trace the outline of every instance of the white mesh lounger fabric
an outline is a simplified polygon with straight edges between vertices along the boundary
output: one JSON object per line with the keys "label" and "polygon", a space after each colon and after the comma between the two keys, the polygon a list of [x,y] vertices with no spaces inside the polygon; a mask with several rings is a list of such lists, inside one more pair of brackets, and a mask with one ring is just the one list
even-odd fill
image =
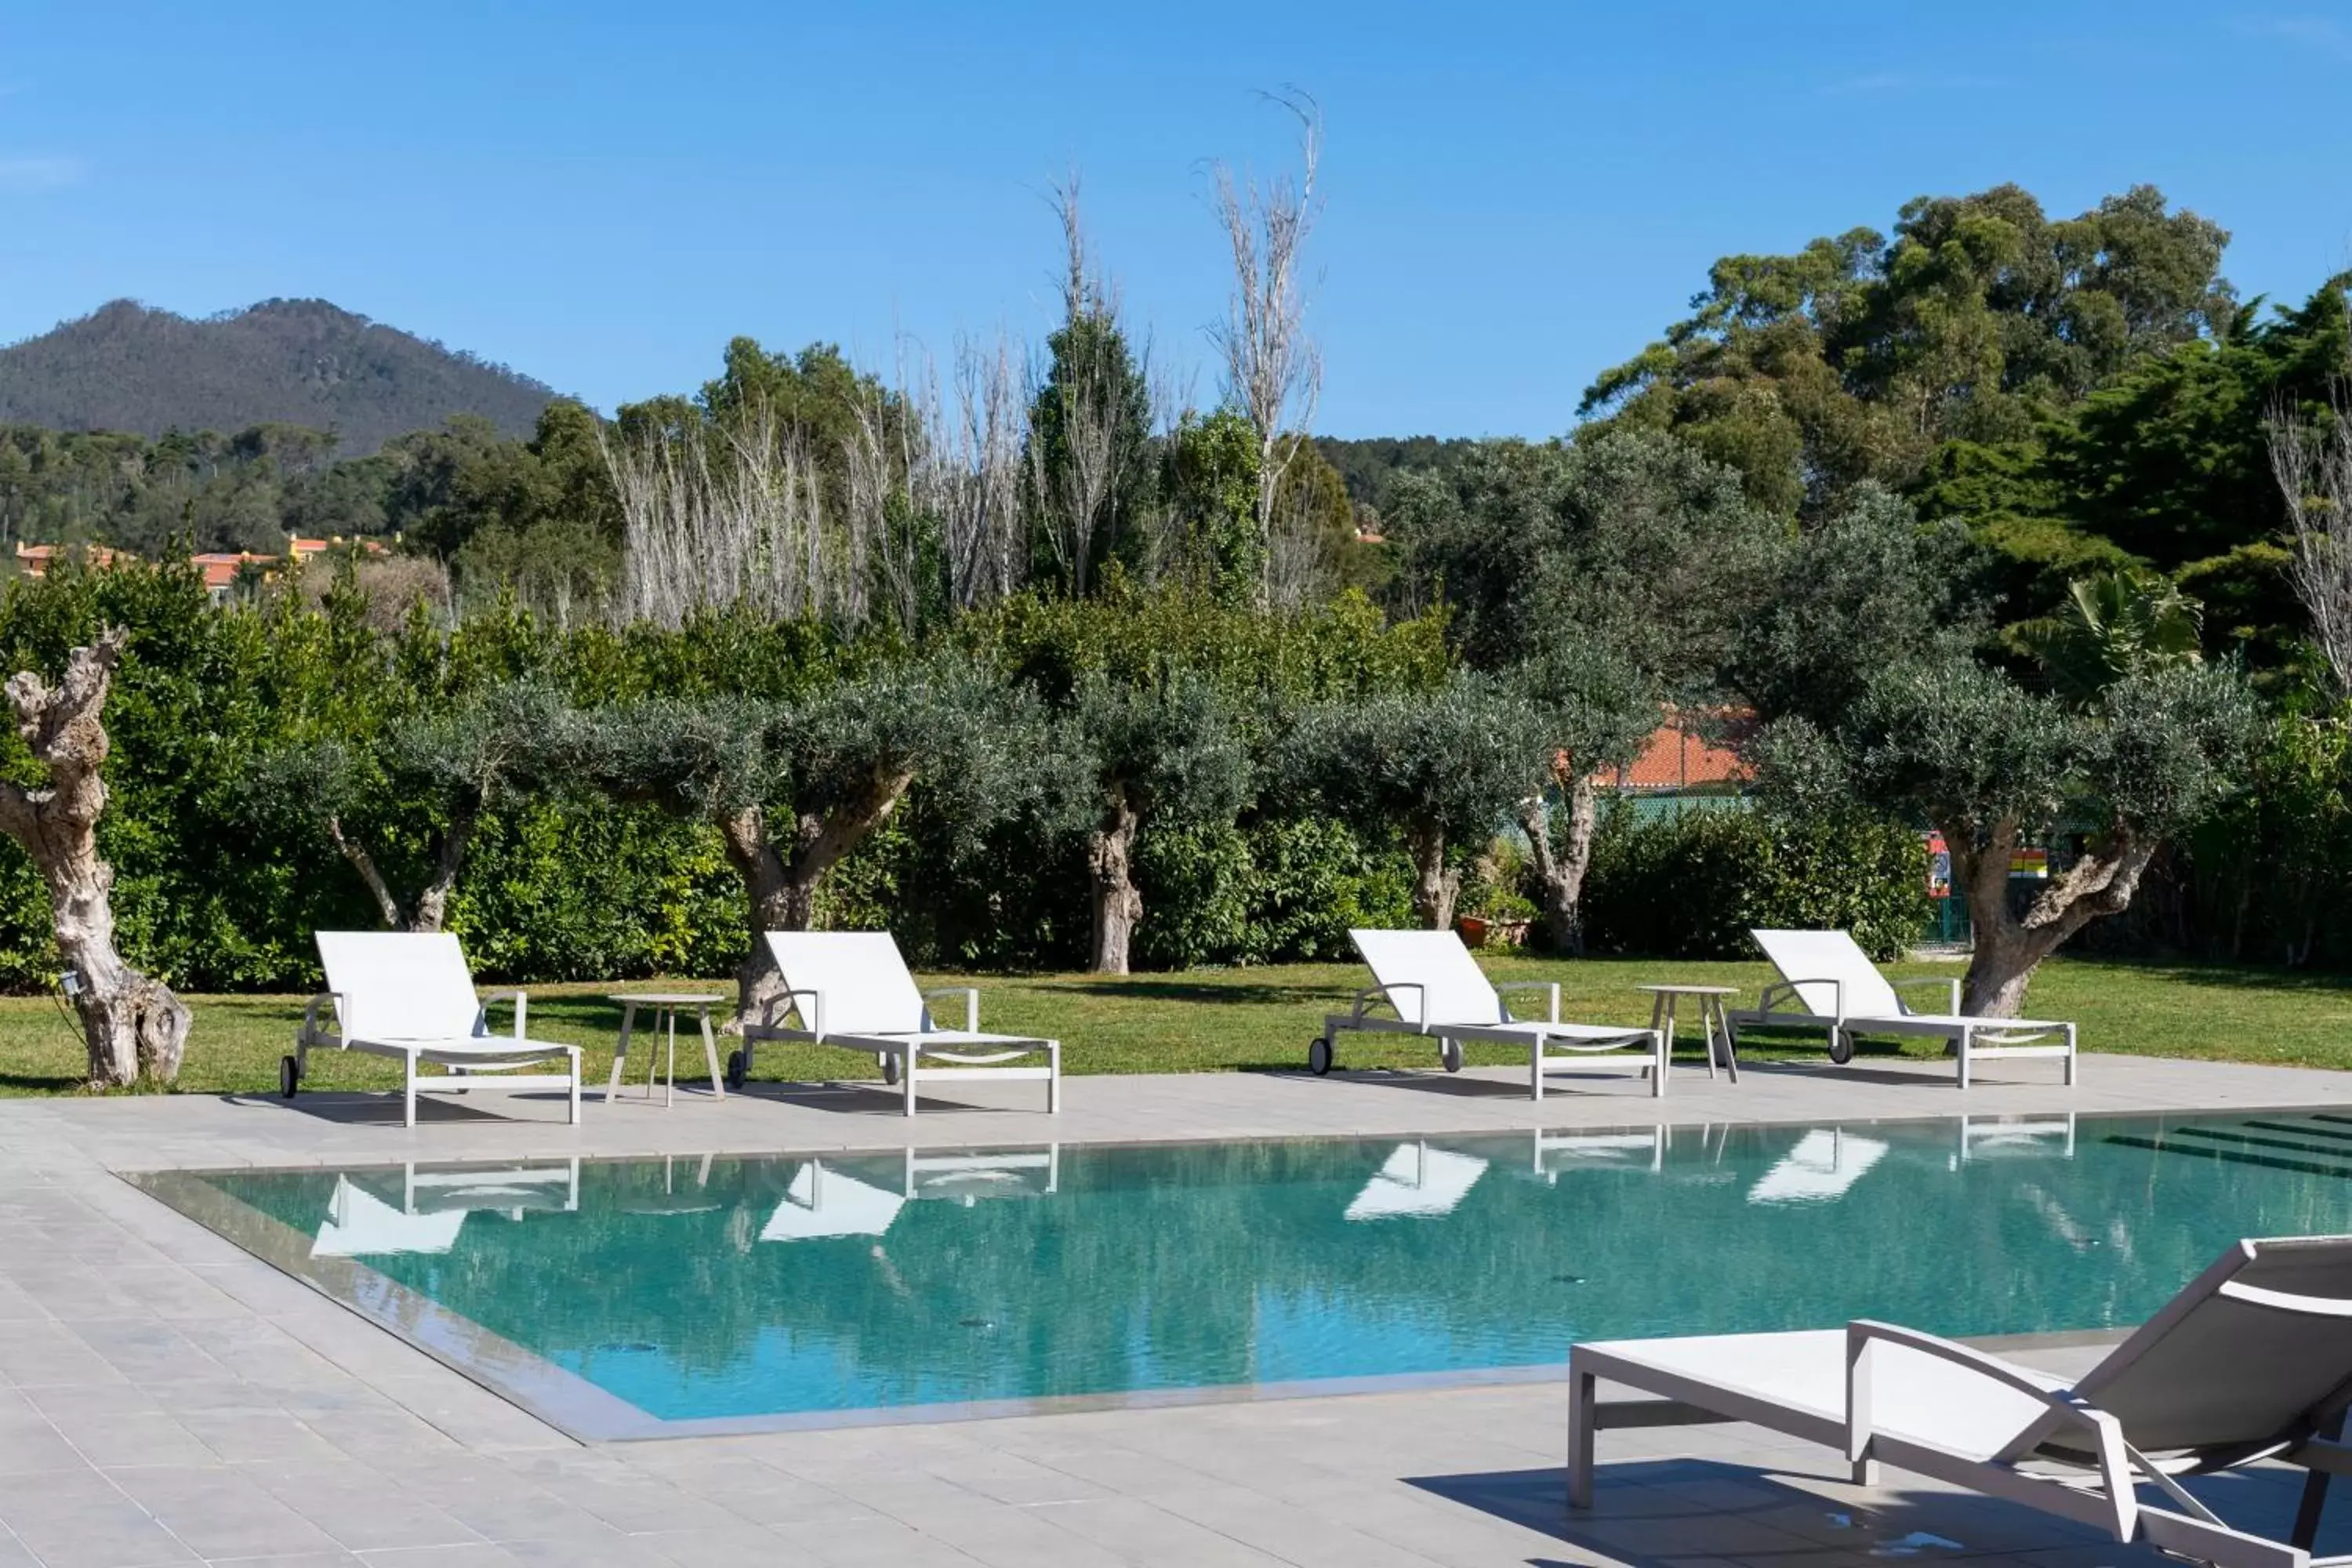
{"label": "white mesh lounger fabric", "polygon": [[[1048,1114],[1059,1110],[1060,1045],[1055,1039],[980,1032],[976,987],[951,987],[927,993],[920,991],[889,932],[770,932],[765,936],[785,985],[761,1019],[745,1026],[742,1046],[730,1062],[730,1076],[739,1087],[750,1072],[757,1041],[774,1040],[821,1044],[872,1055],[883,1063],[886,1081],[901,1087],[904,1115],[916,1115],[919,1084],[978,1079],[1045,1081]],[[927,1006],[929,998],[959,994],[965,1002],[963,1028],[939,1028]],[[1043,1066],[1003,1065],[1043,1055]],[[801,1026],[787,1027],[782,1019],[797,1015]]]}
{"label": "white mesh lounger fabric", "polygon": [[[1948,978],[1890,983],[1845,931],[1755,930],[1750,934],[1782,978],[1764,990],[1757,1009],[1729,1011],[1726,1020],[1736,1036],[1740,1027],[1824,1030],[1831,1058],[1841,1065],[1851,1058],[1854,1036],[1865,1034],[1929,1037],[1950,1041],[1957,1058],[1958,1088],[1969,1088],[1976,1062],[1987,1058],[2039,1058],[2061,1059],[2064,1084],[2074,1084],[2076,1068],[2076,1027],[2073,1023],[1969,1016],[1959,1012],[1959,984]],[[1948,990],[1948,1011],[1915,1013],[1898,996],[1897,986],[1934,985]]]}
{"label": "white mesh lounger fabric", "polygon": [[[1377,984],[1357,994],[1349,1013],[1326,1016],[1322,1031],[1311,1044],[1307,1066],[1318,1077],[1330,1071],[1338,1035],[1343,1031],[1411,1034],[1436,1038],[1442,1064],[1448,1072],[1461,1070],[1463,1040],[1498,1042],[1524,1047],[1528,1053],[1531,1098],[1543,1098],[1545,1072],[1574,1059],[1553,1052],[1586,1054],[1637,1047],[1648,1053],[1652,1097],[1666,1093],[1669,1043],[1659,1030],[1561,1022],[1558,983],[1519,983],[1498,988],[1489,981],[1454,931],[1359,930],[1349,933]],[[1516,1020],[1502,999],[1503,992],[1533,991],[1549,993],[1549,1013],[1543,1020]],[[1385,1005],[1387,1016],[1370,1010]]]}
{"label": "white mesh lounger fabric", "polygon": [[[558,1090],[566,1093],[568,1121],[579,1121],[580,1048],[527,1038],[527,996],[520,989],[478,996],[457,938],[450,933],[320,932],[315,936],[329,989],[310,999],[293,1052],[281,1062],[280,1091],[290,1100],[299,1090],[311,1049],[337,1048],[396,1058],[404,1063],[404,1124],[414,1127],[419,1093]],[[509,1000],[515,1008],[512,1036],[488,1033],[486,1005]],[[421,1073],[427,1063],[446,1069],[436,1076]],[[321,1016],[331,1008],[336,1024],[330,1029]],[[525,1070],[551,1065],[562,1069],[552,1073]]]}
{"label": "white mesh lounger fabric", "polygon": [[[2352,1472],[2352,1452],[2336,1440],[2352,1387],[2352,1237],[2324,1237],[2240,1241],[2084,1376],[2072,1383],[1935,1336],[1864,1320],[1837,1330],[1593,1342],[1571,1349],[1568,1484],[1571,1508],[1591,1505],[1597,1430],[1738,1420],[1841,1450],[1865,1485],[1876,1462],[2042,1510],[2113,1534],[2227,1568],[2303,1568],[2331,1474]],[[2177,1477],[2233,1468],[2270,1458],[2309,1471],[2301,1515],[2285,1543],[2234,1529],[2181,1486]],[[1601,1405],[1595,1386],[1602,1379],[1659,1398]]]}

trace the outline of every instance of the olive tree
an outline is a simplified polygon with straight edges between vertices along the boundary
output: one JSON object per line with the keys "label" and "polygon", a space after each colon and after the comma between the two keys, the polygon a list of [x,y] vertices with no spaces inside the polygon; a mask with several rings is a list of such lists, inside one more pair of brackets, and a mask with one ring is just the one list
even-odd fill
{"label": "olive tree", "polygon": [[271,753],[257,760],[246,787],[268,810],[290,813],[315,825],[361,879],[387,930],[425,933],[441,930],[477,826],[495,803],[535,787],[562,711],[561,698],[549,688],[519,684],[473,693],[445,712],[412,712],[393,719],[373,736],[331,738]]}
{"label": "olive tree", "polygon": [[[2120,677],[2087,705],[2072,705],[1968,658],[1897,664],[1872,678],[1847,717],[1831,732],[1794,720],[1773,738],[1786,768],[1797,768],[1794,753],[1812,750],[1811,777],[1838,785],[1874,810],[1933,825],[1952,855],[1953,885],[1969,906],[1975,944],[1963,986],[1963,1010],[1992,1016],[2016,1016],[2038,963],[2092,921],[2126,910],[2152,858],[2167,838],[2211,814],[2243,775],[2260,725],[2251,690],[2235,668],[2189,664],[2161,666]],[[2011,905],[2010,877],[2016,852],[2074,822],[2088,827],[2077,854],[2021,911]]]}
{"label": "olive tree", "polygon": [[[2073,598],[2073,622],[2042,626],[2031,640],[2046,654],[2039,687],[1979,657],[1988,624],[1974,551],[1953,527],[1919,525],[1905,502],[1865,486],[1849,507],[1785,552],[1772,605],[1754,619],[1738,654],[1739,680],[1769,720],[1756,751],[1765,785],[1800,811],[1853,806],[1942,834],[1976,934],[1962,1004],[1973,1014],[2015,1016],[2038,963],[2094,920],[2126,910],[2161,843],[2212,812],[2242,778],[2259,729],[2253,698],[2239,670],[2198,663],[2193,642],[2168,630],[2183,616],[2157,585],[2090,587]],[[2021,911],[2011,907],[2010,875],[2017,850],[2070,827],[2083,831],[2078,853]]]}
{"label": "olive tree", "polygon": [[1567,952],[1579,946],[1581,887],[1599,814],[1598,773],[1630,763],[1671,701],[1707,706],[1787,535],[1786,525],[1748,500],[1738,474],[1654,432],[1616,431],[1578,441],[1478,443],[1444,471],[1402,477],[1391,489],[1388,527],[1402,553],[1407,595],[1450,604],[1462,654],[1473,667],[1496,672],[1531,705],[1544,747],[1517,799],[1515,813],[1528,839],[1548,944]]}
{"label": "olive tree", "polygon": [[70,652],[62,676],[54,686],[37,671],[19,671],[5,682],[5,692],[17,734],[40,776],[38,784],[0,780],[0,827],[33,858],[49,892],[55,936],[67,972],[65,988],[82,1029],[92,1086],[120,1088],[144,1077],[170,1083],[179,1070],[191,1022],[190,1011],[168,986],[128,965],[118,952],[110,900],[114,868],[98,851],[95,831],[110,798],[103,773],[110,742],[100,717],[129,636],[117,626]]}
{"label": "olive tree", "polygon": [[1533,705],[1490,677],[1465,672],[1435,691],[1381,693],[1353,700],[1311,704],[1296,711],[1276,747],[1279,771],[1291,785],[1364,830],[1401,832],[1415,868],[1412,904],[1416,917],[1430,930],[1450,928],[1463,859],[1487,841],[1524,798],[1530,780],[1541,776],[1549,760]]}
{"label": "olive tree", "polygon": [[1164,820],[1230,820],[1244,804],[1251,772],[1247,747],[1230,710],[1205,681],[1176,672],[1132,683],[1097,673],[1082,680],[1071,702],[1070,727],[1098,797],[1098,808],[1087,830],[1092,899],[1091,970],[1118,975],[1129,973],[1132,938],[1144,907],[1132,868],[1136,839],[1147,822]]}
{"label": "olive tree", "polygon": [[1529,705],[1541,770],[1529,779],[1516,805],[1516,817],[1528,838],[1547,945],[1557,953],[1582,951],[1581,894],[1599,821],[1599,775],[1631,763],[1655,726],[1660,710],[1654,688],[1622,655],[1604,643],[1562,637],[1508,672],[1509,684]]}
{"label": "olive tree", "polygon": [[836,680],[797,700],[724,697],[699,701],[661,699],[573,714],[556,754],[572,783],[713,825],[746,892],[747,952],[738,971],[740,1016],[753,1018],[782,988],[762,933],[811,928],[826,876],[895,810],[919,778],[934,786],[945,816],[969,837],[1034,800],[1058,763],[1041,703],[967,658],[942,657],[891,662]]}

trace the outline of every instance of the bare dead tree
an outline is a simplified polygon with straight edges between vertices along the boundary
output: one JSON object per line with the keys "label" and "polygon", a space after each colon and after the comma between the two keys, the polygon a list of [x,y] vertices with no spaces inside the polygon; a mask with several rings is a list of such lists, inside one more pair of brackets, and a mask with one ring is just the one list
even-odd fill
{"label": "bare dead tree", "polygon": [[2298,596],[2311,617],[2315,637],[2326,657],[2339,695],[2352,695],[2352,375],[2332,384],[2333,423],[2324,429],[2315,429],[2291,408],[2275,410],[2267,430],[2272,467],[2286,503],[2295,535],[2290,574]]}
{"label": "bare dead tree", "polygon": [[820,479],[802,433],[781,425],[765,407],[748,410],[718,433],[698,430],[680,435],[657,430],[634,437],[599,437],[625,521],[623,563],[615,610],[621,618],[676,627],[697,610],[742,604],[772,615],[823,614],[834,608],[829,591]]}
{"label": "bare dead tree", "polygon": [[925,432],[911,452],[908,482],[913,508],[939,520],[950,603],[963,611],[1009,596],[1027,583],[1022,507],[1029,402],[1020,345],[1002,332],[992,346],[969,338],[959,340],[954,368],[954,406],[945,405],[935,374],[928,366],[910,394],[910,416]]}
{"label": "bare dead tree", "polygon": [[[847,625],[862,625],[871,616],[872,563],[887,553],[890,502],[898,487],[898,474],[888,428],[888,416],[880,392],[862,389],[854,400],[852,422],[844,438],[844,468],[847,479],[841,558],[832,597],[836,616]],[[911,611],[905,623],[912,625]]]}
{"label": "bare dead tree", "polygon": [[1119,524],[1119,470],[1129,455],[1122,442],[1128,369],[1116,294],[1092,263],[1081,217],[1079,180],[1075,174],[1051,190],[1049,199],[1062,228],[1065,247],[1059,347],[1045,384],[1050,429],[1030,431],[1031,479],[1049,546],[1068,588],[1083,596],[1105,537]]}
{"label": "bare dead tree", "polygon": [[1297,176],[1286,174],[1262,184],[1254,176],[1239,177],[1222,161],[1213,166],[1213,207],[1229,243],[1235,279],[1226,320],[1210,331],[1223,358],[1226,392],[1255,430],[1259,445],[1256,522],[1263,552],[1271,545],[1280,483],[1300,445],[1283,441],[1286,430],[1303,437],[1311,426],[1321,383],[1320,354],[1306,330],[1305,247],[1321,207],[1317,185],[1322,139],[1320,108],[1310,96],[1293,90],[1270,99],[1298,123],[1301,163]]}
{"label": "bare dead tree", "polygon": [[68,978],[66,986],[84,1033],[92,1087],[125,1087],[143,1076],[170,1083],[179,1070],[192,1018],[188,1009],[168,986],[125,964],[117,949],[110,898],[114,868],[98,853],[94,831],[109,800],[102,771],[110,745],[100,715],[128,637],[119,626],[71,652],[62,679],[53,687],[31,670],[16,673],[5,682],[5,693],[19,735],[47,776],[39,787],[0,780],[0,827],[31,856],[49,890],[56,939]]}

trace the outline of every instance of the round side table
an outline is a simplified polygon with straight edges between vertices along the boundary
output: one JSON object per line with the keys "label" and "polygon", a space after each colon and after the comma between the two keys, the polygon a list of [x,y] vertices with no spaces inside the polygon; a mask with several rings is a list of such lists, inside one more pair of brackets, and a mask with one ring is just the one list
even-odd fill
{"label": "round side table", "polygon": [[626,1057],[635,1031],[635,1020],[640,1008],[653,1011],[657,1047],[648,1056],[645,1097],[650,1100],[656,1067],[665,1067],[658,1037],[667,1035],[664,1108],[674,1104],[676,1048],[678,1014],[691,1010],[698,1020],[714,1097],[723,1101],[725,1091],[709,1015],[711,1007],[725,1001],[725,997],[698,994],[670,993],[624,993],[611,994],[608,999],[623,1008],[623,1024],[604,1100],[611,1103],[623,1081]]}

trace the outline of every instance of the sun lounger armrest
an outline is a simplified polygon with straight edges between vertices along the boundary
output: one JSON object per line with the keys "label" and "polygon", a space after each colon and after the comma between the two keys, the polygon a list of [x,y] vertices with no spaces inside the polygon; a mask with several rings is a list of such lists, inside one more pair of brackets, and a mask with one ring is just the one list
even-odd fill
{"label": "sun lounger armrest", "polygon": [[2048,1389],[2019,1369],[1986,1353],[1933,1334],[1870,1320],[1854,1320],[1847,1325],[1847,1458],[1855,1464],[1871,1458],[1874,1437],[1869,1349],[1873,1343],[1889,1343],[1957,1365],[2032,1399],[2065,1417],[2092,1428],[2105,1499],[2112,1511],[2110,1522],[2119,1542],[2131,1542],[2137,1528],[2137,1503],[2133,1463],[2117,1420],[2068,1391]]}
{"label": "sun lounger armrest", "polygon": [[[1548,1022],[1559,1023],[1559,984],[1556,982],[1531,982],[1505,983],[1494,988],[1499,995],[1520,992],[1538,991],[1547,992],[1549,996],[1549,1008]],[[1507,1005],[1503,1013],[1507,1021],[1517,1021]]]}
{"label": "sun lounger armrest", "polygon": [[497,989],[478,994],[483,1014],[480,1026],[488,1032],[487,1014],[490,1007],[510,1002],[514,1008],[513,1037],[519,1041],[526,1038],[528,1002],[527,993],[522,987]]}
{"label": "sun lounger armrest", "polygon": [[787,989],[771,997],[762,1005],[760,1026],[770,1029],[777,1027],[783,1016],[796,1010],[800,1012],[804,1026],[821,1038],[824,1033],[823,994],[821,991]]}
{"label": "sun lounger armrest", "polygon": [[1890,986],[1897,992],[1927,986],[1943,987],[1947,993],[1948,1013],[1955,1016],[1960,1014],[1961,981],[1956,977],[1916,977],[1917,978],[1890,981]]}
{"label": "sun lounger armrest", "polygon": [[[332,1046],[340,1048],[342,1044],[339,1011],[343,998],[340,993],[321,992],[310,998],[304,1012],[299,1042],[305,1047]],[[331,1032],[320,1027],[320,1012],[324,1005],[338,1008],[337,1026]]]}
{"label": "sun lounger armrest", "polygon": [[2299,1315],[2335,1318],[2352,1318],[2352,1300],[2285,1292],[2229,1281],[2218,1287],[2217,1294],[2250,1305],[2281,1310]]}
{"label": "sun lounger armrest", "polygon": [[1775,1012],[1778,1003],[1793,998],[1805,1005],[1808,1016],[1811,1016],[1810,1005],[1802,1004],[1801,986],[1811,984],[1827,984],[1832,988],[1832,1017],[1842,1021],[1845,1015],[1843,980],[1833,977],[1790,978],[1765,987],[1759,996],[1759,1011]]}
{"label": "sun lounger armrest", "polygon": [[954,986],[933,989],[921,994],[926,1005],[934,998],[959,995],[963,996],[965,1003],[965,1021],[962,1026],[966,1032],[976,1033],[979,1029],[979,1011],[978,990],[976,986]]}
{"label": "sun lounger armrest", "polygon": [[[1401,1020],[1405,1018],[1402,1009],[1387,994],[1391,991],[1412,991],[1422,995],[1423,1005],[1416,1012],[1426,1015],[1425,987],[1417,983],[1399,983],[1391,986],[1376,986],[1359,991],[1354,997],[1350,1016],[1352,1019],[1360,1020],[1366,1016],[1369,1008],[1376,1003],[1386,1003]],[[1420,1024],[1425,1021],[1424,1017],[1418,1016],[1405,1021]]]}

